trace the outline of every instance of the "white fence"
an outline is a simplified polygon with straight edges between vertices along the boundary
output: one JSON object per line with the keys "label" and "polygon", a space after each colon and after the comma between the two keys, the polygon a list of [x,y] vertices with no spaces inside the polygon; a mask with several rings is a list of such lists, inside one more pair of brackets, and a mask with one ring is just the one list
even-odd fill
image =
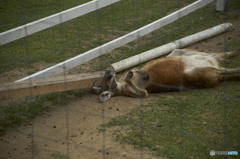
{"label": "white fence", "polygon": [[89,2],[79,6],[72,8],[56,14],[47,17],[30,23],[16,28],[10,30],[2,33],[0,33],[0,46],[8,43],[13,41],[27,36],[38,32],[54,26],[60,24],[78,17],[89,13],[117,2],[121,0],[95,0],[90,2]]}
{"label": "white fence", "polygon": [[48,78],[70,69],[90,60],[91,60],[117,48],[134,40],[156,30],[157,29],[173,22],[180,18],[185,16],[190,13],[214,1],[212,0],[199,0],[175,12],[170,14],[167,16],[149,24],[130,33],[123,36],[91,50],[72,58],[53,66],[41,71],[16,81],[17,82],[23,81],[31,79],[41,79]]}

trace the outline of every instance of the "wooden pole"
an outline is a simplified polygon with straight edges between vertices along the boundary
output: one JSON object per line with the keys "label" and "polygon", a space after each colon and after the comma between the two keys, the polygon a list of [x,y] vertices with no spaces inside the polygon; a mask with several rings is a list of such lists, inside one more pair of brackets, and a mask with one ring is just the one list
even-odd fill
{"label": "wooden pole", "polygon": [[0,84],[0,98],[16,97],[33,96],[37,95],[64,91],[73,90],[92,87],[93,83],[97,80],[100,84],[104,75],[104,72],[96,72],[94,73],[88,73],[76,75],[68,76],[55,77],[47,79],[37,80],[19,82],[11,83]]}
{"label": "wooden pole", "polygon": [[164,45],[153,49],[142,53],[131,57],[127,59],[120,61],[110,65],[110,67],[112,67],[116,73],[129,68],[137,65],[141,63],[146,62],[153,59],[167,54],[171,52],[175,49],[182,48],[192,44],[211,37],[224,32],[228,30],[228,29],[232,27],[232,24],[228,23],[224,23],[224,24],[219,25],[206,30],[200,32],[181,39]]}

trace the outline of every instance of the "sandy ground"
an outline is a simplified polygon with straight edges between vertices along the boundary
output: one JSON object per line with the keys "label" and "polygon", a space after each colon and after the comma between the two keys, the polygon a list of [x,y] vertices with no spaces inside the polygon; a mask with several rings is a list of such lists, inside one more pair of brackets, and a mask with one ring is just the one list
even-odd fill
{"label": "sandy ground", "polygon": [[[127,113],[133,108],[138,107],[142,104],[146,104],[154,100],[154,97],[150,97],[142,99],[123,97],[115,97],[103,104],[98,102],[98,96],[88,93],[80,98],[73,100],[64,107],[57,107],[29,122],[32,124],[23,124],[18,127],[18,131],[10,131],[5,135],[0,137],[0,159],[8,159],[10,158],[27,159],[31,158],[40,159],[56,158],[51,155],[59,152],[63,155],[69,154],[70,159],[80,158],[81,159],[91,159],[106,158],[110,159],[125,158],[158,158],[150,155],[152,154],[145,148],[142,151],[134,149],[131,145],[125,144],[124,145],[114,141],[113,134],[115,128],[112,128],[103,133],[98,130],[101,126],[112,118]],[[222,51],[224,40],[230,41],[236,38],[240,38],[240,25],[239,21],[231,21],[234,27],[226,34],[222,34],[212,38],[203,41],[188,47],[188,48],[206,52],[218,52]],[[11,73],[7,73],[0,78],[0,82],[13,81],[19,79],[18,72],[15,72],[15,77]],[[24,70],[17,70],[20,72],[24,72]]]}
{"label": "sandy ground", "polygon": [[[1,159],[14,158],[24,159],[33,157],[37,159],[52,158],[52,154],[56,152],[61,152],[61,154],[69,154],[71,159],[80,158],[84,159],[89,158],[95,159],[104,157],[109,159],[114,158],[141,158],[142,156],[145,158],[154,158],[149,152],[144,149],[143,151],[135,150],[132,146],[127,144],[123,145],[114,141],[112,133],[115,128],[113,128],[105,132],[100,132],[101,125],[106,122],[119,115],[125,114],[134,107],[139,107],[140,104],[146,104],[151,101],[153,97],[142,99],[123,97],[115,97],[111,100],[103,104],[98,102],[98,95],[86,94],[78,99],[71,102],[65,107],[58,107],[31,121],[31,125],[22,124],[18,127],[18,131],[13,131],[9,132],[5,135],[0,137],[0,141]],[[30,135],[34,133],[34,136]]]}

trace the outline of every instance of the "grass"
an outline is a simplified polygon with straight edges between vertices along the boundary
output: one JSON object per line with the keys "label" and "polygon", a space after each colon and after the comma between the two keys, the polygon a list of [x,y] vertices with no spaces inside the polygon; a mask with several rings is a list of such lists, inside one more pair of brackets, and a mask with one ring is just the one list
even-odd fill
{"label": "grass", "polygon": [[[71,7],[79,5],[91,1],[89,0],[75,0],[61,1],[55,0],[47,1],[49,0],[35,1],[27,0],[23,1],[14,0],[10,1],[1,1],[0,4],[1,8],[0,11],[1,15],[0,18],[1,23],[0,32],[2,32],[16,27],[45,17],[59,12],[63,10],[71,8]],[[15,6],[12,5],[14,4]]]}
{"label": "grass", "polygon": [[76,99],[76,97],[81,97],[82,94],[84,94],[85,90],[76,90],[72,91],[68,91],[55,93],[45,94],[47,95],[41,95],[37,97],[33,100],[29,102],[24,102],[20,105],[18,102],[5,106],[1,106],[0,109],[0,135],[2,135],[6,134],[6,129],[12,128],[16,129],[18,125],[23,124],[21,123],[31,124],[31,119],[35,118],[35,117],[43,115],[44,113],[48,111],[53,107],[65,105],[71,100]]}
{"label": "grass", "polygon": [[56,152],[52,154],[52,157],[56,159],[69,159],[69,157],[68,157],[65,155],[64,155],[59,152]]}
{"label": "grass", "polygon": [[35,101],[27,103],[21,104],[19,104],[19,103],[6,106],[2,106],[0,112],[1,116],[0,121],[0,135],[4,135],[6,132],[5,128],[6,129],[11,128],[15,128],[20,124],[24,122],[24,123],[31,124],[30,120],[37,116],[42,114],[50,109],[51,108],[45,105],[44,105],[43,101],[36,99]]}
{"label": "grass", "polygon": [[[103,127],[106,132],[111,127],[117,127],[118,129],[113,132],[115,140],[123,144],[131,144],[138,149],[148,149],[154,155],[169,158],[210,158],[209,154],[210,150],[221,151],[228,150],[239,151],[239,146],[240,140],[238,137],[240,133],[239,126],[240,128],[239,106],[240,98],[238,85],[236,89],[237,82],[229,82],[225,84],[223,83],[215,88],[209,89],[204,89],[196,91],[172,92],[168,93],[156,94],[153,102],[139,107],[130,111],[128,114],[117,117],[110,121]],[[228,98],[223,98],[225,94]],[[219,155],[217,158],[222,158]],[[226,141],[226,147],[224,144]]]}

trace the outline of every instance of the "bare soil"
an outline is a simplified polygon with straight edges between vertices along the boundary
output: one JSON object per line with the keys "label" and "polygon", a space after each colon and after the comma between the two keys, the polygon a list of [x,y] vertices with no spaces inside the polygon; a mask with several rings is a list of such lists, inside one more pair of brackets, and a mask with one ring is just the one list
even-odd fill
{"label": "bare soil", "polygon": [[[5,135],[0,137],[0,159],[5,159],[14,158],[23,159],[34,158],[38,159],[55,158],[51,155],[59,151],[63,155],[69,154],[71,159],[81,158],[82,159],[91,159],[106,158],[110,159],[125,158],[158,158],[151,155],[151,152],[144,148],[142,151],[135,149],[130,144],[121,144],[113,139],[113,133],[116,128],[107,129],[106,133],[99,131],[102,124],[119,115],[125,114],[135,107],[138,107],[142,104],[146,104],[154,100],[153,96],[143,99],[125,97],[115,97],[103,104],[98,102],[98,96],[88,93],[80,98],[73,100],[64,107],[58,107],[51,109],[51,111],[30,121],[31,124],[23,124],[18,127],[18,131],[10,131]],[[226,34],[222,34],[190,46],[188,48],[206,52],[218,52],[222,51],[225,40],[230,41],[240,37],[240,22],[236,20],[234,21],[229,21],[233,24],[233,28]],[[0,83],[13,81],[24,76],[19,69],[17,73],[18,74],[9,72],[0,78]]]}
{"label": "bare soil", "polygon": [[[90,158],[94,159],[101,158],[115,159],[116,158],[139,158],[143,155],[144,158],[158,158],[152,156],[145,148],[142,151],[134,149],[133,146],[126,144],[121,144],[115,141],[112,134],[115,128],[110,129],[105,132],[99,131],[99,128],[102,128],[102,124],[117,116],[125,114],[135,107],[139,107],[140,104],[146,104],[152,100],[152,98],[142,99],[123,97],[115,97],[111,100],[103,104],[98,102],[98,95],[88,94],[88,93],[78,99],[73,101],[66,106],[68,107],[58,107],[31,121],[31,125],[23,124],[18,127],[18,131],[10,131],[5,135],[0,137],[0,141],[1,159],[14,158],[25,159],[33,157],[37,159],[52,158],[52,154],[59,152],[63,155],[69,153],[70,159],[81,158],[86,159]],[[34,133],[34,136],[30,135]]]}

